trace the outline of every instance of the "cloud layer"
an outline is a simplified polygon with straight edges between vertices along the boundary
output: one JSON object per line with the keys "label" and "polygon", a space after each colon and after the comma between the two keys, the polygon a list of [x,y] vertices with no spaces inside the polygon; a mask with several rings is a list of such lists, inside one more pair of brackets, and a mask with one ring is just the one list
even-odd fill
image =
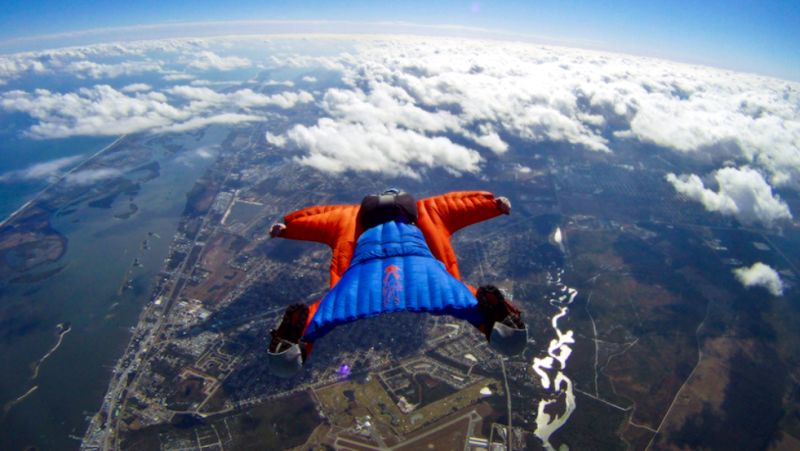
{"label": "cloud layer", "polygon": [[313,97],[305,91],[279,93],[272,95],[259,94],[249,89],[244,89],[228,93],[219,93],[208,88],[181,85],[168,89],[163,92],[147,91],[148,85],[136,84],[117,90],[108,85],[98,85],[80,89],[75,92],[64,94],[41,89],[30,92],[16,90],[0,93],[0,109],[26,113],[38,121],[26,132],[34,138],[60,138],[78,135],[102,136],[107,134],[112,136],[142,131],[167,132],[179,132],[214,124],[231,124],[264,120],[264,113],[256,110],[267,107],[291,108],[300,103],[312,102]]}
{"label": "cloud layer", "polygon": [[[25,113],[37,121],[27,132],[36,137],[181,131],[216,123],[228,124],[263,120],[266,110],[285,110],[316,101],[307,114],[320,113],[268,136],[270,144],[298,152],[298,161],[325,171],[366,171],[415,177],[421,169],[440,167],[455,174],[478,172],[488,156],[507,152],[511,142],[523,141],[534,145],[565,144],[581,151],[610,153],[629,142],[649,144],[712,162],[718,167],[733,165],[743,169],[718,169],[706,183],[697,175],[671,175],[669,180],[679,193],[702,203],[710,210],[735,216],[744,223],[774,224],[792,216],[787,207],[773,192],[773,188],[800,189],[800,85],[770,78],[631,56],[518,43],[447,38],[367,37],[289,41],[263,37],[231,37],[207,39],[175,39],[106,44],[0,56],[0,83],[15,87],[0,92],[0,109]],[[30,76],[61,74],[91,83],[71,92],[19,89],[18,82]],[[296,75],[294,80],[234,80],[227,77],[245,67]],[[285,91],[312,83],[319,92]],[[129,78],[147,73],[147,84]],[[165,86],[149,80],[160,77]]]}
{"label": "cloud layer", "polygon": [[[459,136],[471,142],[474,149],[504,153],[511,137],[535,143],[564,142],[589,151],[611,152],[618,143],[634,141],[658,145],[685,154],[710,155],[718,159],[732,158],[762,171],[773,186],[800,188],[800,85],[779,80],[645,58],[523,44],[449,39],[378,39],[359,43],[354,51],[333,56],[313,57],[298,55],[272,56],[272,65],[311,68],[340,72],[347,87],[327,91],[322,105],[327,117],[343,123],[402,128],[433,138]],[[341,154],[343,166],[357,163]],[[318,157],[314,150],[304,146],[310,158]],[[286,144],[302,145],[289,139]]]}
{"label": "cloud layer", "polygon": [[[296,126],[287,133],[288,141],[308,151],[309,155],[298,158],[299,162],[323,171],[335,173],[351,170],[382,173],[393,176],[403,176],[418,178],[418,168],[428,168],[441,167],[455,175],[465,172],[476,172],[481,158],[478,152],[456,144],[443,137],[429,137],[417,132],[402,128],[380,124],[342,123],[329,119],[322,119],[313,127]],[[272,144],[277,143],[273,137]]]}
{"label": "cloud layer", "polygon": [[[166,66],[175,65],[197,71],[227,71],[251,66],[252,62],[247,58],[236,56],[221,56],[209,49],[211,43],[228,42],[226,38],[212,40],[200,39],[169,39],[99,44],[20,53],[0,56],[0,85],[28,75],[71,75],[81,78],[108,79],[121,76],[152,72],[168,74],[170,70]],[[168,62],[159,59],[156,55],[168,56]]]}
{"label": "cloud layer", "polygon": [[210,70],[227,71],[251,66],[251,62],[248,58],[233,56],[220,56],[215,53],[208,50],[204,50],[184,57],[181,61],[186,64],[189,68],[205,71]]}
{"label": "cloud layer", "polygon": [[783,283],[778,273],[768,265],[757,261],[753,266],[738,268],[733,271],[737,278],[747,288],[759,286],[764,288],[774,296],[781,296],[783,293]]}

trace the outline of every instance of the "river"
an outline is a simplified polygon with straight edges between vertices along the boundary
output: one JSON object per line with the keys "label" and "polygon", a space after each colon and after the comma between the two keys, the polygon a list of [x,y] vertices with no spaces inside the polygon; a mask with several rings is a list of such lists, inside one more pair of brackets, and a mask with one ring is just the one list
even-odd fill
{"label": "river", "polygon": [[[7,285],[0,298],[6,316],[0,328],[0,365],[4,372],[0,385],[0,403],[10,407],[0,423],[0,441],[3,449],[23,449],[31,445],[41,449],[77,449],[88,422],[86,417],[93,414],[101,404],[113,366],[130,339],[130,331],[150,293],[180,219],[189,190],[212,160],[186,157],[194,148],[220,143],[225,135],[218,131],[207,133],[200,139],[189,136],[174,137],[172,144],[180,143],[185,150],[176,153],[171,149],[149,149],[160,166],[160,177],[144,182],[133,200],[139,209],[125,220],[115,215],[127,210],[128,198],[119,198],[109,209],[81,207],[72,214],[53,217],[52,226],[68,239],[67,252],[56,265],[64,267],[48,278],[30,283]],[[70,323],[69,333],[59,335],[58,324]],[[120,287],[131,278],[130,289],[120,292]],[[142,244],[145,239],[150,243],[146,248]],[[136,258],[142,266],[132,264]]]}
{"label": "river", "polygon": [[[541,385],[547,393],[538,403],[535,435],[541,440],[544,447],[549,450],[555,449],[550,442],[550,437],[566,423],[576,408],[572,382],[564,372],[575,341],[573,331],[560,329],[559,321],[567,317],[570,311],[570,307],[579,292],[563,283],[564,269],[559,268],[551,271],[547,276],[548,285],[552,288],[547,302],[554,310],[550,323],[553,336],[544,354],[533,359],[532,368],[539,377]],[[563,251],[562,234],[558,227],[553,234],[552,239]]]}

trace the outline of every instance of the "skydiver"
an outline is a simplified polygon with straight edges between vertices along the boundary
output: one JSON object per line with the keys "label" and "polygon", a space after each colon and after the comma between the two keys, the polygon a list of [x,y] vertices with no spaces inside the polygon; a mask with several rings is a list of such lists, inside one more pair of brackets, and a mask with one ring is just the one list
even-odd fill
{"label": "skydiver", "polygon": [[274,224],[269,232],[272,237],[314,241],[329,245],[333,251],[330,268],[330,291],[320,300],[310,305],[300,304],[289,305],[277,330],[271,331],[272,339],[268,350],[271,372],[286,377],[295,373],[310,354],[313,342],[338,324],[391,311],[409,310],[451,315],[466,320],[483,332],[492,348],[505,355],[515,355],[523,351],[527,340],[527,331],[519,310],[507,301],[500,290],[490,284],[476,289],[462,282],[455,254],[450,239],[453,233],[466,226],[504,214],[510,214],[511,206],[508,199],[480,191],[454,192],[417,201],[410,194],[393,189],[364,197],[360,205],[333,205],[309,207],[287,215],[282,223]]}

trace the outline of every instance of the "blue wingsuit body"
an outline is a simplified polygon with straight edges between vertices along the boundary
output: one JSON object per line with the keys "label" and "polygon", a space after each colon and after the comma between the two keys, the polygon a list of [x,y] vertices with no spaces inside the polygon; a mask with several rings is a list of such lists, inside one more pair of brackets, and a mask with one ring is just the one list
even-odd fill
{"label": "blue wingsuit body", "polygon": [[314,341],[338,325],[363,318],[396,311],[424,311],[436,314],[448,314],[468,321],[477,326],[484,320],[476,310],[477,300],[465,284],[451,275],[442,263],[433,256],[419,227],[402,222],[390,221],[366,230],[358,239],[351,263],[342,277],[320,302],[319,306],[305,332],[304,340]]}

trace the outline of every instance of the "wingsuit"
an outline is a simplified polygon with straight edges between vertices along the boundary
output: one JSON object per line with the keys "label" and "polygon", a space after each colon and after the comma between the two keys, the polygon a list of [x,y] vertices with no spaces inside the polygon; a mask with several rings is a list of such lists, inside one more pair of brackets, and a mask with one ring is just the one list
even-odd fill
{"label": "wingsuit", "polygon": [[466,226],[510,212],[510,204],[506,198],[495,198],[492,193],[480,191],[453,192],[416,201],[410,194],[389,189],[378,195],[365,196],[360,205],[333,205],[308,207],[285,216],[283,224],[275,224],[269,234],[275,237],[322,242],[333,250],[330,268],[330,291],[320,300],[310,305],[296,304],[289,306],[278,329],[273,330],[269,353],[271,372],[287,377],[297,371],[310,353],[313,342],[338,325],[361,318],[394,311],[425,311],[434,314],[446,314],[468,321],[484,333],[492,347],[504,354],[513,355],[522,351],[527,341],[527,332],[519,311],[510,304],[497,287],[487,286],[476,289],[462,282],[456,256],[449,238],[456,232]]}

